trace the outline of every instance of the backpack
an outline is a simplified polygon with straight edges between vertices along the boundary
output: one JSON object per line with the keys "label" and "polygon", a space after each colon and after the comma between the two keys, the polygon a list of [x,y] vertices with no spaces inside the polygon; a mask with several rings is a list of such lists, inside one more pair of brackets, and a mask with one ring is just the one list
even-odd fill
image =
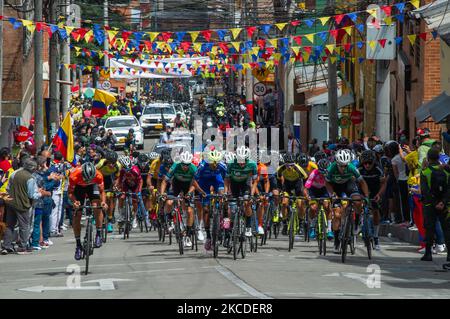
{"label": "backpack", "polygon": [[431,193],[434,198],[438,200],[442,200],[444,197],[447,191],[448,187],[448,178],[446,172],[442,169],[437,169],[433,167],[430,164],[431,176],[430,187]]}

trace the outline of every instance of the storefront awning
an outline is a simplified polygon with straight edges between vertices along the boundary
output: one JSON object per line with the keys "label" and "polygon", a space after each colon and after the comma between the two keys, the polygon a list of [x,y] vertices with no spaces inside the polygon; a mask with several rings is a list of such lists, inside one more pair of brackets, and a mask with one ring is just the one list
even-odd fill
{"label": "storefront awning", "polygon": [[416,110],[416,117],[419,122],[423,122],[431,116],[434,121],[439,124],[445,121],[450,114],[450,96],[443,92],[441,94],[430,101],[423,104],[420,108]]}

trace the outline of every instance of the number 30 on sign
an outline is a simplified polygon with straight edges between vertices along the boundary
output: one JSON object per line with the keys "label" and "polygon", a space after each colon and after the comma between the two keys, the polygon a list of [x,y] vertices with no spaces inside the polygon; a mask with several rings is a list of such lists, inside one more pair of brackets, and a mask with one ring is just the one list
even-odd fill
{"label": "number 30 on sign", "polygon": [[258,96],[264,96],[266,93],[266,85],[260,82],[254,85],[253,90],[254,94]]}

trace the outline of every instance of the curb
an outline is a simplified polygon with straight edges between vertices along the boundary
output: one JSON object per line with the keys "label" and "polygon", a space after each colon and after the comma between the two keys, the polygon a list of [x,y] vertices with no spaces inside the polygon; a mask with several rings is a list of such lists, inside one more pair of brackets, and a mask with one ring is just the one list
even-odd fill
{"label": "curb", "polygon": [[[416,230],[409,230],[409,229],[405,227],[401,227],[400,225],[394,225],[382,224],[384,225],[380,225],[379,234],[380,236],[394,237],[403,241],[408,242],[412,244],[419,245],[419,232]],[[391,236],[388,236],[388,234],[391,234]]]}

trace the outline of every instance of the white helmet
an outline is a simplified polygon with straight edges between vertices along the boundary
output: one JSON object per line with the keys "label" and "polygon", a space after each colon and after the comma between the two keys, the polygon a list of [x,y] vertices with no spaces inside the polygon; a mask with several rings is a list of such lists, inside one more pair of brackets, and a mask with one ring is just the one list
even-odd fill
{"label": "white helmet", "polygon": [[209,152],[208,151],[207,158],[208,163],[212,163],[215,162],[217,163],[221,161],[222,159],[222,154],[221,152],[216,150],[213,150]]}
{"label": "white helmet", "polygon": [[226,163],[232,163],[235,159],[236,157],[234,153],[232,152],[225,152],[224,156],[226,161]]}
{"label": "white helmet", "polygon": [[188,151],[185,151],[179,155],[180,162],[184,164],[191,164],[193,159],[193,155]]}
{"label": "white helmet", "polygon": [[236,151],[236,155],[237,159],[248,159],[250,157],[251,153],[250,149],[245,146],[240,146],[242,147],[238,147]]}
{"label": "white helmet", "polygon": [[121,156],[120,156],[118,160],[120,164],[123,168],[127,170],[131,169],[133,165],[131,161],[130,157],[123,155]]}
{"label": "white helmet", "polygon": [[351,152],[347,149],[342,149],[338,151],[337,152],[335,155],[335,159],[338,165],[347,165],[351,162],[352,158]]}

